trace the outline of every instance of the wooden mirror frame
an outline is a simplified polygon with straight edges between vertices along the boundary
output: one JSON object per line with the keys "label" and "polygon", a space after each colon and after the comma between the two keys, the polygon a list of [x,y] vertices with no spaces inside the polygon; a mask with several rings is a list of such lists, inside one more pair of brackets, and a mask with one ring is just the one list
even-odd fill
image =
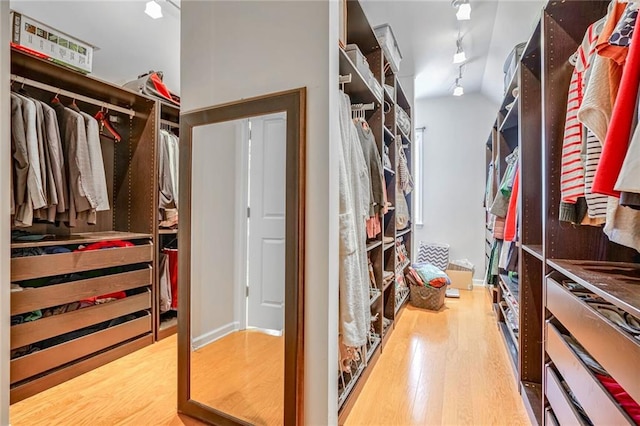
{"label": "wooden mirror frame", "polygon": [[305,254],[306,122],[306,87],[287,91],[196,110],[181,114],[180,129],[180,177],[179,188],[181,197],[179,201],[180,221],[179,243],[178,324],[178,412],[217,425],[249,425],[249,423],[191,399],[190,388],[191,366],[191,236],[192,166],[193,131],[194,127],[220,123],[286,111],[286,189],[285,262],[284,401],[284,424],[288,426],[304,424],[303,406],[304,396],[304,300]]}

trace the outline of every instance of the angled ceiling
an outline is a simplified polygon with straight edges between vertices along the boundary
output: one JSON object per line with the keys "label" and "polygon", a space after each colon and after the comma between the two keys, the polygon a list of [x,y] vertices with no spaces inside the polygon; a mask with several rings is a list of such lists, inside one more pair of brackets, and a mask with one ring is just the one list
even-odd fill
{"label": "angled ceiling", "polygon": [[363,0],[363,7],[373,27],[386,22],[392,25],[403,55],[400,74],[404,76],[415,76],[415,93],[416,99],[451,95],[459,67],[452,62],[459,30],[463,38],[462,42],[467,58],[463,71],[462,84],[466,93],[479,92],[498,103],[502,96],[502,65],[515,44],[528,39],[545,1],[541,0],[494,0],[490,1],[470,0],[472,11],[470,21],[456,21],[455,11],[449,0],[397,1]]}
{"label": "angled ceiling", "polygon": [[[180,79],[180,11],[165,1],[159,0],[165,17],[155,20],[144,14],[145,0],[123,1],[104,1],[86,0],[82,1],[32,0],[10,0],[10,8],[99,48],[94,57],[92,76],[118,84],[123,84],[150,70],[164,71],[164,81],[171,90],[178,91]],[[173,0],[177,5],[180,1]]]}

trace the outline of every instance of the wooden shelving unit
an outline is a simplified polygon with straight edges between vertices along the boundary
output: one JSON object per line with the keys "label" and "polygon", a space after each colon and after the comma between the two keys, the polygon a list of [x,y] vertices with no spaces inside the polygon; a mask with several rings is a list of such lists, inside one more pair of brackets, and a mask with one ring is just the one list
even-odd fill
{"label": "wooden shelving unit", "polygon": [[[566,384],[592,424],[630,424],[631,420],[600,383],[568,342],[569,337],[575,339],[625,390],[636,401],[640,402],[640,371],[640,341],[609,321],[582,298],[576,296],[573,289],[577,285],[580,294],[593,294],[623,314],[640,318],[640,269],[637,252],[610,242],[600,227],[572,226],[559,221],[562,144],[569,84],[573,69],[566,61],[577,49],[589,25],[605,16],[609,1],[568,0],[563,2],[551,1],[546,5],[519,62],[517,71],[509,84],[494,127],[487,144],[487,164],[494,163],[494,186],[504,172],[504,159],[513,148],[519,147],[520,182],[518,272],[517,297],[512,283],[502,275],[490,289],[499,295],[493,301],[499,328],[512,357],[515,376],[526,408],[533,424],[553,424],[561,419],[566,423],[587,424],[586,419],[579,414],[562,382]],[[507,310],[516,309],[512,296],[518,300],[519,334],[513,336],[504,320]],[[519,90],[515,97],[512,91],[516,86]],[[509,112],[505,107],[513,102],[513,106]],[[493,243],[487,234],[487,243]]]}
{"label": "wooden shelving unit", "polygon": [[[11,53],[11,73],[29,80],[25,88],[33,98],[48,102],[59,92],[62,104],[71,104],[70,94],[77,96],[76,103],[81,110],[93,116],[105,105],[112,105],[110,113],[119,123],[117,127],[123,139],[119,142],[101,140],[101,146],[110,210],[97,212],[94,226],[79,220],[75,227],[42,223],[20,229],[47,236],[44,240],[12,243],[11,282],[19,285],[23,290],[11,292],[11,315],[15,321],[11,327],[10,400],[14,403],[114,360],[153,342],[153,301],[155,225],[151,219],[156,208],[154,187],[155,153],[154,117],[158,106],[156,101],[122,88],[73,71],[13,49]],[[84,250],[79,246],[112,241],[111,247],[98,250]],[[41,316],[32,321],[24,321],[22,317],[29,313]],[[25,249],[38,255],[22,257]],[[54,247],[58,248],[52,254],[44,251]],[[107,303],[92,303],[99,298]],[[83,308],[81,302],[92,305]]]}
{"label": "wooden shelving unit", "polygon": [[[340,49],[339,65],[340,75],[351,74],[351,83],[345,84],[344,91],[350,96],[352,104],[367,103],[375,103],[374,110],[366,112],[366,119],[373,132],[381,157],[384,155],[384,148],[388,147],[392,168],[384,167],[384,176],[388,199],[392,204],[381,216],[382,232],[372,241],[368,242],[367,250],[373,265],[377,291],[371,298],[371,316],[376,319],[373,323],[372,342],[367,347],[367,361],[364,365],[352,366],[353,373],[348,383],[339,385],[339,424],[344,422],[374,365],[392,333],[397,318],[408,299],[408,290],[398,284],[398,276],[387,282],[383,281],[384,271],[392,272],[397,274],[402,266],[398,264],[397,240],[403,243],[411,259],[413,225],[399,231],[396,227],[396,203],[397,151],[403,149],[407,157],[409,168],[412,166],[411,134],[403,133],[397,125],[395,109],[400,107],[412,118],[411,104],[399,82],[397,75],[390,71],[384,72],[387,61],[373,30],[358,0],[347,0],[347,43],[357,45],[365,57],[376,80],[383,88],[382,99],[379,99],[375,92],[355,67],[344,51]],[[384,100],[391,105],[390,113],[385,113],[382,105]],[[404,195],[411,212],[412,206],[411,194]],[[392,241],[384,243],[383,237],[391,237]],[[387,90],[385,83],[391,86],[394,90]]]}

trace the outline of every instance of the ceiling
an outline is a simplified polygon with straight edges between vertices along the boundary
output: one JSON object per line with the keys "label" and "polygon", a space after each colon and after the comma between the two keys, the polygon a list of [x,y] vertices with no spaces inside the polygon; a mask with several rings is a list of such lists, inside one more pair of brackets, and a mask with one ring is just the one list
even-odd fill
{"label": "ceiling", "polygon": [[472,11],[470,21],[458,22],[450,0],[391,1],[375,0],[362,0],[364,10],[373,26],[389,22],[394,32],[403,55],[400,72],[401,76],[416,76],[415,93],[416,99],[451,95],[458,72],[458,66],[452,63],[459,29],[463,39],[462,43],[468,60],[463,68],[462,84],[466,93],[481,92],[491,100],[499,103],[503,94],[503,64],[514,45],[528,39],[540,14],[544,0],[470,0]]}
{"label": "ceiling", "polygon": [[[145,0],[116,1],[92,0],[74,1],[10,0],[10,8],[99,48],[94,56],[92,76],[118,84],[123,84],[150,70],[164,71],[164,81],[171,90],[179,92],[180,80],[180,11],[165,1],[158,1],[162,6],[164,18],[155,20],[144,14]],[[177,5],[180,1],[173,0]]]}
{"label": "ceiling", "polygon": [[[165,18],[154,20],[144,15],[145,0],[114,1],[96,0],[73,1],[11,0],[11,8],[100,48],[94,58],[94,76],[119,84],[129,81],[149,70],[164,70],[165,82],[172,90],[179,92],[180,72],[180,11],[164,0],[160,0]],[[406,77],[416,76],[415,93],[417,99],[450,95],[458,72],[457,66],[452,64],[452,56],[455,51],[458,26],[451,0],[362,0],[363,7],[372,25],[391,23],[404,57],[400,74]],[[545,0],[471,0],[472,19],[461,23],[460,28],[468,61],[464,67],[462,83],[467,93],[480,92],[498,103],[502,96],[502,66],[506,57],[516,43],[527,40]],[[180,0],[171,0],[175,4],[180,4]]]}

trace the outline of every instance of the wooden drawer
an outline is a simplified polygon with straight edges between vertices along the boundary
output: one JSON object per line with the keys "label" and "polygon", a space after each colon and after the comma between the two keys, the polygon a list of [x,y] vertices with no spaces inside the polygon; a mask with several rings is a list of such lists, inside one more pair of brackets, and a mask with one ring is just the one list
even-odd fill
{"label": "wooden drawer", "polygon": [[53,337],[126,315],[151,308],[151,292],[147,292],[124,298],[119,300],[93,306],[66,313],[45,318],[35,321],[11,326],[11,349],[15,349]]}
{"label": "wooden drawer", "polygon": [[635,401],[640,401],[640,343],[625,333],[618,327],[572,294],[564,287],[552,278],[548,277],[546,281],[546,307],[581,344],[629,394]]}
{"label": "wooden drawer", "polygon": [[544,419],[544,426],[559,426],[559,425],[553,412],[551,408],[547,407],[545,410]]}
{"label": "wooden drawer", "polygon": [[15,383],[86,356],[138,336],[151,332],[151,315],[146,316],[85,336],[39,351],[29,354],[11,361],[10,382]]}
{"label": "wooden drawer", "polygon": [[560,380],[551,367],[548,364],[545,369],[546,385],[545,394],[550,404],[554,414],[559,424],[563,426],[576,425],[586,425],[586,422],[582,418],[575,408],[571,400],[571,397],[565,393]]}
{"label": "wooden drawer", "polygon": [[149,244],[131,247],[113,248],[100,250],[36,256],[11,258],[11,281],[18,281],[59,275],[138,263],[150,262],[153,258],[153,246]]}
{"label": "wooden drawer", "polygon": [[152,281],[152,269],[148,267],[144,269],[93,278],[37,288],[29,288],[22,291],[11,293],[11,316],[32,311],[79,301],[87,298],[99,296],[116,292],[129,290],[150,285]]}
{"label": "wooden drawer", "polygon": [[13,404],[45,390],[85,373],[142,348],[153,343],[153,338],[150,334],[145,336],[128,341],[123,344],[73,363],[64,367],[59,368],[37,378],[16,385],[11,387],[10,396],[10,403]]}
{"label": "wooden drawer", "polygon": [[567,383],[585,411],[594,424],[599,425],[616,424],[614,425],[633,424],[626,414],[567,343],[553,324],[546,322],[546,351],[558,371]]}

